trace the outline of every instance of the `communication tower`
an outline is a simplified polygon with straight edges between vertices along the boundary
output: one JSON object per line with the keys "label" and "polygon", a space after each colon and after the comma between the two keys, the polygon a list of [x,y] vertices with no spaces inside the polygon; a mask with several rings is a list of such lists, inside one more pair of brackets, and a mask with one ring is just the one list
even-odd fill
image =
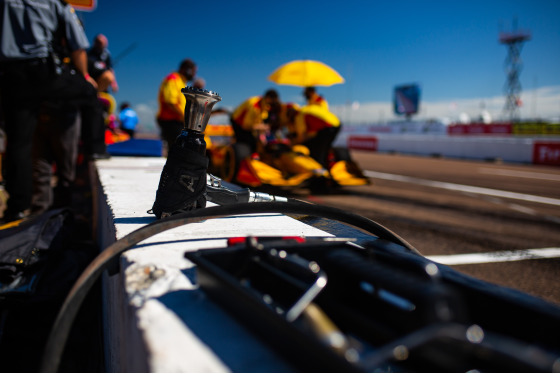
{"label": "communication tower", "polygon": [[507,76],[507,80],[505,86],[506,102],[504,108],[504,113],[511,121],[515,121],[519,120],[519,108],[522,104],[520,99],[521,87],[519,79],[522,63],[520,56],[521,50],[524,42],[531,39],[531,34],[527,31],[517,31],[516,22],[514,19],[514,27],[512,32],[501,32],[499,36],[500,43],[506,45],[508,53],[505,63],[505,67]]}

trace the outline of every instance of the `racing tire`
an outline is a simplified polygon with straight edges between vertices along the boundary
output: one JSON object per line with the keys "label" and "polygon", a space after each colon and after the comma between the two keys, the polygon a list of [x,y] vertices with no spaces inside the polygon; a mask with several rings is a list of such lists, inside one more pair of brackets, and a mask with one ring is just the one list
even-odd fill
{"label": "racing tire", "polygon": [[352,161],[349,149],[345,147],[333,147],[330,152],[333,152],[335,161]]}
{"label": "racing tire", "polygon": [[228,182],[235,182],[236,177],[239,170],[239,167],[242,160],[251,155],[251,149],[249,145],[242,143],[233,143],[227,150],[225,155],[225,159],[221,169],[221,178]]}
{"label": "racing tire", "polygon": [[311,194],[316,195],[325,195],[332,194],[336,189],[337,185],[335,181],[331,179],[322,177],[317,177],[319,178],[314,178],[309,181],[309,189]]}

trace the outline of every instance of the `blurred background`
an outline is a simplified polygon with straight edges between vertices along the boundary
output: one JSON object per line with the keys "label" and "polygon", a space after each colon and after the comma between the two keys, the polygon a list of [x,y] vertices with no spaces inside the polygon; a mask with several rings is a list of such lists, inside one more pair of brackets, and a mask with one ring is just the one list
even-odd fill
{"label": "blurred background", "polygon": [[[280,2],[252,1],[235,2],[227,1],[197,2],[174,0],[152,2],[93,0],[93,10],[76,10],[91,41],[98,32],[107,36],[120,89],[114,96],[118,103],[128,101],[140,116],[139,133],[159,133],[155,121],[158,88],[162,79],[177,68],[183,58],[190,57],[198,64],[198,75],[206,81],[206,89],[216,91],[224,98],[218,107],[231,110],[248,97],[262,94],[267,88],[277,88],[282,101],[303,103],[302,88],[292,86],[280,86],[266,79],[277,67],[292,60],[305,59],[323,61],[344,76],[345,83],[318,89],[344,124],[357,126],[383,124],[402,119],[393,106],[397,87],[413,85],[418,91],[418,108],[411,120],[438,122],[445,126],[449,124],[509,120],[512,113],[504,110],[509,89],[516,83],[516,116],[522,120],[542,120],[556,122],[560,119],[560,25],[560,2],[553,0],[442,1],[438,0],[411,1],[286,1]],[[507,43],[507,37],[523,36],[518,43]],[[513,62],[510,49],[513,45],[518,50]],[[227,123],[227,117],[213,119],[214,123]],[[516,82],[511,82],[512,73],[516,74]]]}

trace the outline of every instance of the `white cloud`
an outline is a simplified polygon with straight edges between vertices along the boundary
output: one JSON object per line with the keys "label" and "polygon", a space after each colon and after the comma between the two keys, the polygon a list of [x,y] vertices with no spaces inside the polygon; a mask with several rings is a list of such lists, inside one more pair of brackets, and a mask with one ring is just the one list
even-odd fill
{"label": "white cloud", "polygon": [[[445,121],[457,121],[461,118],[477,119],[490,116],[492,120],[500,120],[505,119],[503,111],[505,100],[504,96],[482,98],[449,100],[437,101],[420,101],[420,112],[412,118],[418,120],[437,119]],[[525,119],[531,118],[554,119],[560,118],[560,86],[552,86],[531,90],[522,91],[521,100],[523,104],[520,109],[520,118]],[[363,102],[358,105],[354,102],[350,105],[332,105],[331,110],[341,118],[342,122],[352,124],[376,123],[401,119],[404,117],[394,115],[392,102]]]}
{"label": "white cloud", "polygon": [[[419,114],[413,116],[413,120],[421,120],[436,119],[445,122],[452,122],[469,119],[473,120],[489,116],[493,120],[499,120],[504,119],[503,110],[505,102],[504,96],[468,99],[452,99],[440,101],[421,101]],[[394,114],[392,102],[355,102],[345,105],[331,105],[331,110],[340,117],[344,124],[369,124],[404,119]],[[550,86],[536,89],[523,91],[521,97],[523,105],[520,109],[520,118],[527,118],[560,119],[560,86]],[[134,108],[139,116],[138,132],[159,133],[155,119],[157,111],[157,102],[136,104]],[[212,117],[212,123],[229,123],[227,116]]]}
{"label": "white cloud", "polygon": [[157,105],[154,101],[153,103],[145,104],[141,103],[134,106],[134,110],[135,110],[138,116],[139,120],[137,131],[143,133],[156,133],[159,131],[156,124],[155,120],[157,112]]}

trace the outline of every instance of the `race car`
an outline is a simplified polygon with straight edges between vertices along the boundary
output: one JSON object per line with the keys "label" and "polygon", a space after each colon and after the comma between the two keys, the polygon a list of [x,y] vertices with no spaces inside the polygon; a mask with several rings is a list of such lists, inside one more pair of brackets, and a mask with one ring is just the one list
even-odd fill
{"label": "race car", "polygon": [[329,153],[329,166],[328,171],[318,162],[309,155],[309,150],[303,145],[290,145],[284,141],[276,141],[268,142],[265,148],[259,152],[251,152],[249,146],[243,143],[235,143],[233,128],[229,125],[209,124],[206,129],[207,152],[209,157],[209,172],[221,178],[226,181],[249,187],[271,186],[276,187],[308,187],[314,192],[320,192],[325,193],[344,186],[355,186],[366,185],[370,183],[359,167],[351,158],[348,149],[339,147],[332,148]]}

